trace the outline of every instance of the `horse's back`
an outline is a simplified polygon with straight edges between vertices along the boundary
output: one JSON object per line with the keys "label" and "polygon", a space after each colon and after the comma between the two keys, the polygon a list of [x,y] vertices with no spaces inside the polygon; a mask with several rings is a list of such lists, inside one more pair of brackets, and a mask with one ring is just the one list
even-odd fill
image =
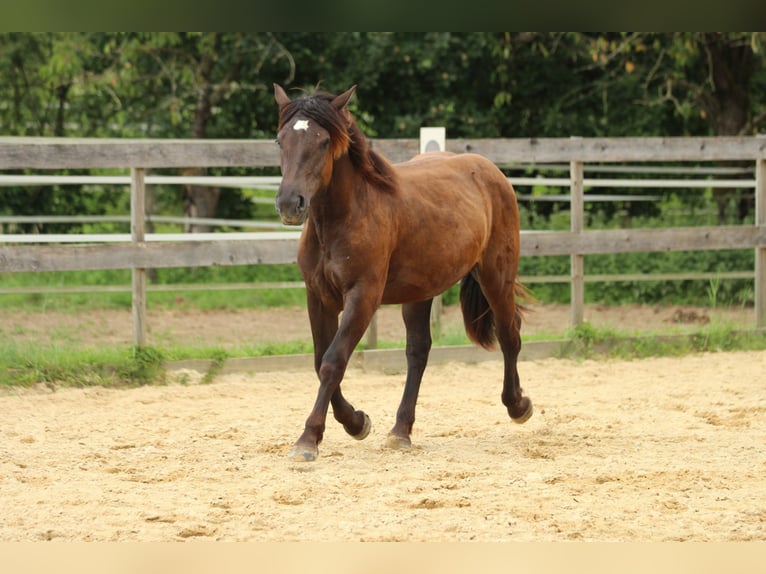
{"label": "horse's back", "polygon": [[419,154],[406,161],[394,164],[395,167],[409,167],[416,166],[425,162],[443,159],[456,156],[456,153],[445,151],[431,151]]}
{"label": "horse's back", "polygon": [[476,185],[502,182],[501,186],[512,193],[512,188],[505,177],[496,165],[488,159],[478,154],[470,153],[459,154],[439,151],[420,154],[407,161],[395,164],[394,167],[398,174],[403,180],[404,185],[437,179],[449,179],[455,186],[465,181],[472,181]]}
{"label": "horse's back", "polygon": [[515,192],[505,176],[495,164],[483,156],[471,153],[457,154],[449,152],[428,152],[416,156],[405,162],[399,163],[394,166],[400,180],[402,193],[416,203],[419,199],[430,198],[434,201],[448,205],[452,202],[453,207],[469,208],[471,203],[480,209],[494,211],[500,210],[512,215],[517,212]]}
{"label": "horse's back", "polygon": [[393,164],[395,169],[406,174],[411,171],[426,171],[441,168],[447,166],[460,166],[461,170],[468,166],[479,166],[488,171],[491,167],[497,170],[496,166],[489,160],[483,156],[473,153],[463,153],[459,154],[447,151],[432,151],[419,154],[404,162]]}
{"label": "horse's back", "polygon": [[397,224],[397,246],[391,257],[389,283],[384,298],[385,302],[397,302],[403,292],[419,292],[423,298],[434,296],[460,280],[480,262],[488,244],[497,234],[506,235],[503,225],[518,226],[518,214],[513,189],[503,174],[492,162],[476,154],[454,154],[446,152],[429,152],[394,166],[398,175],[400,209],[396,212]]}

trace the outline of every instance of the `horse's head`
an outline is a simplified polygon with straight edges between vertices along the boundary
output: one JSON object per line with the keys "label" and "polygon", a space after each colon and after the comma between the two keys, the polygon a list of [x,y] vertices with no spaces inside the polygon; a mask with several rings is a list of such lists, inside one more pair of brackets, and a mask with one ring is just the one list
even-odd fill
{"label": "horse's head", "polygon": [[279,108],[279,129],[276,142],[280,145],[282,179],[276,199],[276,209],[285,225],[300,225],[307,219],[311,199],[319,192],[327,188],[331,180],[333,162],[347,151],[349,144],[348,130],[350,119],[345,108],[356,86],[337,96],[322,93],[318,93],[291,100],[280,85],[274,84],[275,98]]}

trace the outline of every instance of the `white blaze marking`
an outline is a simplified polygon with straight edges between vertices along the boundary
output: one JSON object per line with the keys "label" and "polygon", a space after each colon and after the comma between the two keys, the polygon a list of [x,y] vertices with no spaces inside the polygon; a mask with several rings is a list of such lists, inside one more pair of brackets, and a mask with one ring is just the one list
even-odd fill
{"label": "white blaze marking", "polygon": [[297,131],[300,130],[307,131],[309,128],[309,121],[300,119],[294,123],[293,128],[293,129]]}

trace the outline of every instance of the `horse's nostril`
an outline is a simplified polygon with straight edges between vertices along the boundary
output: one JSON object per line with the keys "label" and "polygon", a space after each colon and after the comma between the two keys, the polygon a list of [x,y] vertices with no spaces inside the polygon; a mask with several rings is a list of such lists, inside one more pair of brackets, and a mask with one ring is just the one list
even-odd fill
{"label": "horse's nostril", "polygon": [[305,198],[301,195],[300,194],[297,198],[297,207],[298,211],[302,211],[305,207]]}

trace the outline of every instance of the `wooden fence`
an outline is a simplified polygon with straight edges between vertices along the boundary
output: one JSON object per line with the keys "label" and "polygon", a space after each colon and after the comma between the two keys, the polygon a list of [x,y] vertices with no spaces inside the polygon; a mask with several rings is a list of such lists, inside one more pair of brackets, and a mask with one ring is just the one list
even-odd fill
{"label": "wooden fence", "polygon": [[[766,137],[730,137],[724,138],[590,138],[446,140],[447,151],[480,153],[500,165],[524,163],[568,163],[572,226],[568,232],[522,232],[521,256],[570,255],[572,325],[583,321],[584,295],[584,257],[589,254],[736,249],[755,248],[755,327],[766,327]],[[93,244],[83,235],[80,244],[20,244],[11,237],[0,235],[0,272],[58,271],[132,268],[134,343],[142,346],[146,340],[146,268],[295,263],[298,232],[272,232],[225,234],[145,234],[145,193],[148,169],[196,167],[255,167],[279,165],[278,147],[268,140],[147,140],[0,138],[0,170],[130,168],[131,189],[131,234],[129,242]],[[726,182],[726,186],[754,187],[756,203],[755,225],[739,226],[609,230],[586,230],[584,215],[585,188],[584,167],[586,163],[715,162],[734,160],[755,162],[755,181]],[[393,161],[404,161],[419,152],[419,142],[415,139],[372,140],[372,147]],[[706,185],[699,180],[688,183],[691,188]],[[641,180],[632,180],[633,187],[641,187]]]}

